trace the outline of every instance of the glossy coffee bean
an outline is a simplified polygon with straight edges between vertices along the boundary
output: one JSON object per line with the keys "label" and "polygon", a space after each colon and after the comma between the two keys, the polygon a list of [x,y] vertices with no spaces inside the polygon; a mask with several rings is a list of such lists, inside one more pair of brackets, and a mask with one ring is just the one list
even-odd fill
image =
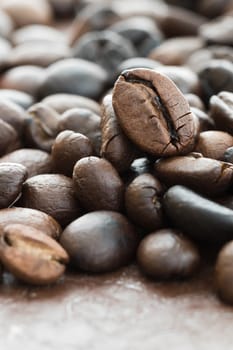
{"label": "glossy coffee bean", "polygon": [[72,177],[73,169],[76,162],[84,157],[87,157],[93,155],[93,149],[91,141],[85,136],[79,133],[76,133],[70,130],[66,130],[60,133],[59,133],[54,142],[52,148],[52,153],[51,151],[53,165],[55,170],[56,171],[61,174]]}
{"label": "glossy coffee bean", "polygon": [[40,174],[46,173],[50,173],[52,170],[52,158],[47,152],[36,149],[22,148],[15,151],[11,152],[0,158],[0,164],[3,163],[17,163],[22,165],[26,167],[28,173],[28,177],[31,177]]}
{"label": "glossy coffee bean", "polygon": [[125,194],[125,204],[127,215],[133,223],[147,230],[151,231],[156,230],[160,228],[164,225],[164,219],[162,209],[161,199],[164,192],[163,188],[159,181],[152,175],[147,173],[140,175],[133,180],[126,189]]}
{"label": "glossy coffee bean", "polygon": [[168,218],[175,227],[194,239],[212,242],[224,242],[233,238],[233,211],[208,199],[201,196],[185,187],[176,185],[178,186],[171,187],[165,194],[163,200],[163,207]]}
{"label": "glossy coffee bean", "polygon": [[19,137],[17,133],[13,127],[9,124],[0,119],[0,156],[2,156],[20,147],[20,142]]}
{"label": "glossy coffee bean", "polygon": [[133,227],[125,217],[118,213],[110,211],[97,211],[95,212],[89,213],[72,222],[63,232],[60,241],[61,244],[68,253],[71,260],[71,263],[75,268],[94,273],[100,273],[114,270],[131,262],[135,254],[137,246],[138,239]]}
{"label": "glossy coffee bean", "polygon": [[0,232],[7,226],[13,224],[20,224],[32,227],[43,232],[54,239],[58,239],[60,236],[62,231],[61,227],[52,217],[45,213],[41,211],[33,209],[27,208],[16,207],[12,208],[2,209],[0,211]]}
{"label": "glossy coffee bean", "polygon": [[223,160],[225,151],[230,147],[233,146],[233,136],[225,132],[216,130],[211,130],[200,133],[200,134],[197,140],[197,143],[195,147],[195,151],[200,153],[205,157],[221,160]]}
{"label": "glossy coffee bean", "polygon": [[210,116],[214,121],[218,129],[221,130],[225,131],[233,135],[233,93],[231,92],[224,91],[222,92],[221,92],[217,95],[212,96],[210,100]]}
{"label": "glossy coffee bean", "polygon": [[65,271],[65,265],[69,262],[69,257],[63,248],[54,240],[43,232],[32,227],[18,224],[10,225],[3,228],[0,233],[0,258],[5,267],[9,271],[19,279],[30,284],[40,285],[52,283],[58,280]]}
{"label": "glossy coffee bean", "polygon": [[222,194],[228,190],[231,187],[233,179],[233,167],[231,164],[203,157],[199,154],[189,154],[191,155],[180,157],[173,157],[165,159],[161,159],[155,163],[154,169],[155,171],[155,175],[164,183],[168,186],[177,185],[181,185],[186,186],[196,191],[210,196],[214,196]]}
{"label": "glossy coffee bean", "polygon": [[200,263],[200,256],[197,247],[191,241],[186,238],[178,231],[170,229],[164,229],[152,233],[145,237],[140,244],[137,253],[137,261],[142,271],[149,277],[157,279],[170,279],[177,278],[181,279],[191,277],[196,271]]}
{"label": "glossy coffee bean", "polygon": [[217,258],[215,269],[215,276],[216,288],[222,300],[230,304],[233,304],[233,282],[232,284],[233,271],[232,267],[233,265],[233,241],[231,241],[228,243],[221,249]]}
{"label": "glossy coffee bean", "polygon": [[9,163],[0,163],[0,208],[6,208],[13,204],[17,199],[21,193],[22,189],[22,186],[27,177],[27,171],[25,167],[19,164]]}
{"label": "glossy coffee bean", "polygon": [[155,71],[144,69],[134,69],[122,73],[115,85],[113,93],[113,106],[121,126],[128,137],[139,147],[143,150],[158,157],[179,154],[184,154],[189,152],[194,148],[195,132],[195,123],[187,102],[182,94],[169,78]]}
{"label": "glossy coffee bean", "polygon": [[123,132],[119,124],[112,105],[112,95],[106,95],[103,100],[102,105],[102,114],[101,123],[102,137],[101,152],[101,156],[106,159],[113,164],[113,165],[119,172],[123,172],[129,169],[132,162],[136,156],[136,152],[135,147],[132,143],[126,136]]}
{"label": "glossy coffee bean", "polygon": [[104,159],[93,157],[89,157],[83,158],[76,163],[73,172],[73,176],[74,186],[78,200],[85,209],[89,211],[102,210],[108,210],[119,211],[122,209],[123,203],[124,185],[119,175],[111,163]]}
{"label": "glossy coffee bean", "polygon": [[45,212],[51,216],[63,226],[67,225],[76,218],[80,216],[80,208],[75,196],[74,192],[72,179],[63,175],[59,174],[43,174],[32,177],[24,182],[22,190],[22,195],[20,199],[20,206],[39,210]]}

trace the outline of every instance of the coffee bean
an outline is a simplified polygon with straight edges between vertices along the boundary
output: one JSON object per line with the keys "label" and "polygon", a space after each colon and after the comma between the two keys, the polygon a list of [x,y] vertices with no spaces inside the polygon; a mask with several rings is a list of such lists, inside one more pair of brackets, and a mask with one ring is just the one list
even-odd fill
{"label": "coffee bean", "polygon": [[223,91],[216,96],[216,95],[212,96],[210,100],[210,117],[213,118],[217,128],[224,131],[228,132],[233,135],[233,93],[231,92]]}
{"label": "coffee bean", "polygon": [[131,262],[135,254],[137,246],[138,239],[133,227],[125,217],[118,213],[110,211],[96,211],[85,215],[71,223],[63,232],[60,241],[61,244],[68,253],[70,257],[72,265],[76,268],[89,272],[100,273],[114,270]]}
{"label": "coffee bean", "polygon": [[142,174],[135,178],[129,185],[126,189],[125,196],[125,201],[126,211],[128,216],[132,222],[139,226],[151,231],[161,228],[164,224],[161,200],[164,191],[162,186],[156,178],[150,174]]}
{"label": "coffee bean", "polygon": [[27,171],[25,167],[19,164],[9,163],[0,163],[0,208],[7,208],[7,207],[12,205],[17,199],[21,193],[23,183],[26,179],[27,177]]}
{"label": "coffee bean", "polygon": [[51,155],[52,155],[52,159],[55,170],[62,174],[72,177],[73,169],[76,162],[84,157],[87,157],[93,155],[93,149],[91,141],[85,136],[79,133],[74,132],[69,130],[66,130],[60,133],[59,133],[53,144]]}
{"label": "coffee bean", "polygon": [[230,147],[233,146],[233,136],[225,132],[215,130],[211,130],[209,131],[201,132],[198,138],[197,143],[195,147],[195,151],[203,154],[203,156],[210,158],[221,160],[223,160],[225,151]]}
{"label": "coffee bean", "polygon": [[12,102],[6,99],[1,98],[0,101],[0,119],[7,123],[11,125],[20,136],[23,134],[25,125],[26,117],[25,110],[24,112],[23,108]]}
{"label": "coffee bean", "polygon": [[0,156],[2,156],[20,147],[20,141],[17,133],[13,127],[9,124],[0,119]]}
{"label": "coffee bean", "polygon": [[92,156],[90,157],[83,158],[76,163],[73,172],[73,176],[74,186],[78,200],[85,209],[89,211],[102,210],[108,210],[119,211],[122,209],[123,203],[124,186],[122,180],[113,166],[107,160]]}
{"label": "coffee bean", "polygon": [[143,150],[156,156],[169,156],[177,154],[184,154],[189,152],[194,148],[195,134],[195,124],[194,119],[190,111],[188,103],[175,85],[166,77],[155,71],[144,69],[134,69],[122,73],[115,85],[113,93],[113,106],[121,126],[128,137],[139,147]]}
{"label": "coffee bean", "polygon": [[220,250],[216,263],[215,269],[215,273],[216,287],[221,298],[226,302],[232,305],[233,301],[233,287],[232,282],[233,272],[232,268],[233,264],[233,243],[232,241],[228,243]]}
{"label": "coffee bean", "polygon": [[233,211],[208,199],[203,197],[192,191],[184,187],[176,185],[178,186],[171,187],[165,194],[163,200],[163,206],[166,214],[173,224],[176,227],[186,234],[194,239],[211,242],[224,242],[233,238]]}
{"label": "coffee bean", "polygon": [[0,231],[4,229],[7,226],[13,224],[20,224],[32,227],[45,233],[52,238],[57,239],[60,237],[62,231],[60,225],[52,217],[45,213],[41,211],[33,209],[28,208],[14,207],[15,208],[0,209]]}
{"label": "coffee bean", "polygon": [[227,45],[232,46],[233,44],[233,25],[232,16],[222,16],[224,17],[219,17],[215,20],[204,24],[200,27],[200,35],[207,43],[214,44]]}
{"label": "coffee bean", "polygon": [[30,284],[40,285],[53,283],[59,279],[65,270],[65,266],[69,260],[68,256],[64,249],[54,240],[42,231],[26,225],[15,224],[13,225],[9,225],[3,228],[0,233],[0,258],[5,267],[14,275],[21,280]]}
{"label": "coffee bean", "polygon": [[50,215],[63,226],[67,225],[76,218],[80,216],[80,208],[75,196],[74,192],[72,179],[60,174],[43,174],[32,177],[26,181],[23,185],[22,192],[22,196],[20,199],[20,206],[39,210],[44,212]]}
{"label": "coffee bean", "polygon": [[187,278],[193,275],[199,266],[200,262],[200,256],[197,248],[191,241],[186,238],[178,231],[170,229],[164,229],[152,233],[145,237],[140,244],[137,253],[137,260],[140,267],[145,274],[150,277],[160,279]]}

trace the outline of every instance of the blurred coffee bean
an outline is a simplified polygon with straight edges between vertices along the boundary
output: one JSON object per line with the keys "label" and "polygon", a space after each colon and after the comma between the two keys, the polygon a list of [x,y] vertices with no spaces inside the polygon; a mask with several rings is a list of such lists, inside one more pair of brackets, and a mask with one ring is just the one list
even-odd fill
{"label": "blurred coffee bean", "polygon": [[25,66],[21,66],[10,69],[3,74],[0,79],[0,89],[11,89],[21,91],[32,95],[33,96],[37,96],[38,89],[41,84],[43,80],[45,75],[45,71],[43,68],[36,66]]}
{"label": "blurred coffee bean", "polygon": [[214,44],[227,45],[232,46],[233,44],[233,16],[225,16],[223,17],[219,17],[211,22],[209,22],[205,24],[200,27],[200,36],[209,44]]}
{"label": "blurred coffee bean", "polygon": [[20,136],[23,134],[25,125],[26,118],[26,114],[23,108],[8,99],[0,98],[0,119],[7,123],[11,125]]}
{"label": "blurred coffee bean", "polygon": [[190,155],[181,157],[174,157],[166,159],[161,159],[155,163],[154,169],[155,171],[155,175],[164,183],[168,186],[179,185],[186,186],[198,192],[211,196],[222,194],[230,188],[233,178],[233,166],[227,163],[203,157],[199,154],[191,154]]}
{"label": "blurred coffee bean", "polygon": [[27,142],[31,148],[31,146],[45,151],[50,152],[53,143],[59,131],[58,127],[59,119],[59,114],[54,110],[45,104],[39,103],[32,106],[28,109],[28,117],[26,121],[25,134]]}
{"label": "blurred coffee bean", "polygon": [[41,97],[57,93],[67,93],[76,94],[95,99],[99,99],[104,92],[107,81],[107,74],[105,70],[96,64],[82,59],[65,59],[51,65],[47,70],[46,78],[42,84],[40,89],[40,93]]}
{"label": "blurred coffee bean", "polygon": [[52,161],[51,157],[47,152],[40,150],[36,149],[22,148],[7,154],[4,156],[0,158],[0,163],[16,163],[24,165],[26,168],[28,173],[28,177],[31,177],[40,174],[47,173],[51,173],[52,169]]}
{"label": "blurred coffee bean", "polygon": [[149,58],[156,60],[166,65],[183,65],[191,54],[202,48],[204,45],[204,40],[198,37],[194,36],[190,37],[178,37],[169,39],[165,41],[160,45],[151,51],[149,55]]}
{"label": "blurred coffee bean", "polygon": [[203,197],[192,191],[182,186],[178,186],[171,187],[165,194],[163,200],[163,205],[166,215],[173,225],[192,238],[203,241],[207,241],[212,243],[217,242],[224,242],[233,238],[233,211],[208,199]]}
{"label": "blurred coffee bean", "polygon": [[54,170],[64,175],[72,177],[73,169],[74,166],[77,161],[85,157],[93,155],[93,149],[91,141],[85,136],[79,133],[76,133],[70,130],[66,130],[60,133],[59,133],[55,140],[53,144],[51,153]]}
{"label": "blurred coffee bean", "polygon": [[114,24],[108,28],[108,29],[117,33],[129,40],[133,45],[135,49],[139,56],[147,56],[149,52],[160,44],[163,39],[163,35],[156,24],[154,20],[150,18],[141,16],[141,17],[134,16],[134,17],[121,20],[118,21]]}
{"label": "blurred coffee bean", "polygon": [[22,281],[32,284],[38,285],[42,285],[55,282],[65,272],[65,265],[69,262],[69,257],[65,251],[57,242],[42,231],[26,225],[15,224],[6,226],[0,233],[0,258],[6,269]]}
{"label": "blurred coffee bean", "polygon": [[203,102],[200,97],[194,94],[190,93],[186,94],[185,93],[185,97],[187,101],[188,101],[191,108],[199,109],[200,110],[205,111],[205,107]]}
{"label": "blurred coffee bean", "polygon": [[151,231],[156,230],[164,226],[164,219],[162,209],[161,200],[164,190],[162,186],[158,180],[152,175],[147,173],[140,175],[133,180],[126,189],[125,194],[125,204],[127,215],[132,222],[137,225],[147,230]]}
{"label": "blurred coffee bean", "polygon": [[4,10],[13,20],[15,25],[19,27],[27,25],[36,23],[41,24],[47,24],[51,21],[52,17],[52,13],[51,8],[47,0],[36,0],[38,1],[24,0],[19,1],[17,0],[2,0],[0,4],[0,8]]}
{"label": "blurred coffee bean", "polygon": [[94,62],[105,69],[108,74],[108,79],[109,83],[113,83],[116,73],[117,68],[121,62],[136,55],[136,52],[130,41],[126,39],[122,36],[108,30],[98,32],[90,32],[82,36],[75,44],[73,49],[73,53],[74,57],[84,59],[88,61]]}
{"label": "blurred coffee bean", "polygon": [[111,162],[116,169],[120,172],[123,172],[129,169],[132,162],[136,156],[136,151],[135,147],[123,132],[119,124],[112,105],[112,95],[106,95],[102,103],[102,114],[101,125],[102,135],[101,156]]}
{"label": "blurred coffee bean", "polygon": [[101,131],[100,124],[101,120],[100,116],[88,109],[82,108],[74,108],[69,110],[62,114],[59,121],[58,128],[60,131],[69,130],[82,134],[89,138],[93,146],[94,151],[96,155],[100,155],[101,139]]}
{"label": "blurred coffee bean", "polygon": [[9,124],[0,119],[0,156],[2,156],[20,147],[20,142],[19,137],[15,129]]}
{"label": "blurred coffee bean", "polygon": [[22,194],[19,204],[21,207],[25,207],[39,210],[48,214],[51,216],[64,227],[76,218],[80,216],[80,208],[74,194],[73,184],[72,179],[63,175],[59,174],[44,174],[40,175],[34,176],[27,180],[23,183]]}
{"label": "blurred coffee bean", "polygon": [[196,127],[193,116],[190,111],[188,103],[180,91],[173,83],[170,79],[156,71],[145,69],[134,69],[122,73],[115,84],[113,95],[113,106],[119,122],[123,130],[132,142],[133,142],[141,149],[155,156],[170,156],[178,154],[184,154],[190,152],[194,146]]}
{"label": "blurred coffee bean", "polygon": [[10,89],[0,89],[0,99],[8,100],[11,101],[16,104],[25,109],[29,108],[34,102],[34,100],[33,96],[29,95],[30,94],[18,90]]}
{"label": "blurred coffee bean", "polygon": [[233,274],[233,240],[225,245],[224,246],[220,251],[218,255],[215,267],[215,276],[216,288],[222,300],[230,304],[233,304],[233,286],[232,282]]}
{"label": "blurred coffee bean", "polygon": [[232,92],[222,91],[224,92],[220,92],[217,96],[213,95],[210,100],[210,114],[211,118],[215,121],[216,127],[220,130],[226,131],[233,135],[233,94]]}
{"label": "blurred coffee bean", "polygon": [[228,148],[232,146],[233,146],[233,136],[225,132],[216,130],[208,130],[210,131],[201,132],[197,140],[197,143],[195,147],[195,152],[200,152],[204,157],[222,160],[224,159],[224,154],[227,149]]}
{"label": "blurred coffee bean", "polygon": [[[194,116],[197,117],[199,128],[199,133],[205,131],[209,130],[210,129],[215,129],[215,124],[212,118],[206,113],[204,111],[194,107],[191,107],[190,109]],[[197,137],[198,139],[198,136]]]}
{"label": "blurred coffee bean", "polygon": [[77,197],[83,207],[88,211],[103,210],[108,210],[119,211],[122,209],[123,205],[124,185],[119,175],[111,163],[104,159],[101,159],[94,156],[83,158],[76,163],[74,167],[73,174],[74,187],[76,192]]}
{"label": "blurred coffee bean", "polygon": [[72,266],[78,269],[93,273],[99,273],[112,271],[131,262],[134,257],[137,247],[138,239],[133,227],[124,216],[118,213],[110,211],[97,211],[95,212],[89,213],[72,222],[63,232],[60,241],[61,244],[68,253],[70,257]]}
{"label": "blurred coffee bean", "polygon": [[152,233],[145,237],[140,244],[137,253],[137,260],[140,268],[148,277],[160,279],[181,279],[191,277],[196,271],[200,264],[200,256],[197,247],[190,240],[185,237],[178,231],[170,229],[164,229]]}
{"label": "blurred coffee bean", "polygon": [[45,213],[41,211],[33,209],[16,207],[17,208],[9,208],[0,210],[0,232],[7,226],[13,224],[20,224],[32,227],[39,230],[45,234],[57,240],[60,236],[62,231],[60,225],[52,217]]}
{"label": "blurred coffee bean", "polygon": [[42,102],[46,104],[61,114],[70,109],[77,108],[83,108],[88,109],[93,112],[99,115],[100,115],[100,106],[98,103],[91,99],[83,96],[74,95],[70,94],[61,94],[57,93],[59,94],[53,94],[43,99]]}
{"label": "blurred coffee bean", "polygon": [[21,193],[22,187],[23,184],[27,177],[27,171],[25,167],[19,164],[9,163],[0,163],[0,208],[6,208],[12,205],[18,198]]}
{"label": "blurred coffee bean", "polygon": [[133,57],[135,58],[131,58],[124,61],[119,65],[117,71],[118,75],[122,73],[125,70],[138,68],[142,68],[155,69],[161,65],[159,62],[148,58],[142,57]]}

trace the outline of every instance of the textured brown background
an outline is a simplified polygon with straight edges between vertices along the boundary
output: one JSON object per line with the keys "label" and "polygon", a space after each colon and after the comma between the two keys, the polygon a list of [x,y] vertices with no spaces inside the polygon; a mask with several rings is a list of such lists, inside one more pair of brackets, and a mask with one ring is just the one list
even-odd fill
{"label": "textured brown background", "polygon": [[55,286],[43,288],[29,287],[18,283],[7,274],[4,278],[4,283],[0,287],[0,350],[22,349],[26,348],[32,350],[36,349],[77,350],[87,349],[126,350],[195,350],[219,350],[232,349],[233,339],[233,308],[226,306],[218,300],[213,290],[212,271],[208,266],[192,280],[188,282],[156,283],[146,280],[134,265],[113,273],[99,276],[88,276],[81,274],[69,274]]}

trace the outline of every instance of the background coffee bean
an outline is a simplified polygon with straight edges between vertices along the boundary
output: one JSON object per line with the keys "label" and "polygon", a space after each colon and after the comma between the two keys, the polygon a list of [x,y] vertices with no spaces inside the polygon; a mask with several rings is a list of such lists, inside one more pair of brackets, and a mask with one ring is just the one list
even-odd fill
{"label": "background coffee bean", "polygon": [[20,147],[20,141],[17,133],[13,127],[9,124],[0,119],[0,156],[2,156]]}
{"label": "background coffee bean", "polygon": [[23,108],[18,105],[15,103],[1,97],[0,102],[0,119],[9,124],[13,127],[20,136],[23,134],[25,125],[26,118],[26,114]]}
{"label": "background coffee bean", "polygon": [[216,95],[212,96],[210,100],[210,117],[213,118],[217,128],[224,131],[229,132],[227,133],[233,134],[233,93],[231,92],[223,91],[216,96]]}

